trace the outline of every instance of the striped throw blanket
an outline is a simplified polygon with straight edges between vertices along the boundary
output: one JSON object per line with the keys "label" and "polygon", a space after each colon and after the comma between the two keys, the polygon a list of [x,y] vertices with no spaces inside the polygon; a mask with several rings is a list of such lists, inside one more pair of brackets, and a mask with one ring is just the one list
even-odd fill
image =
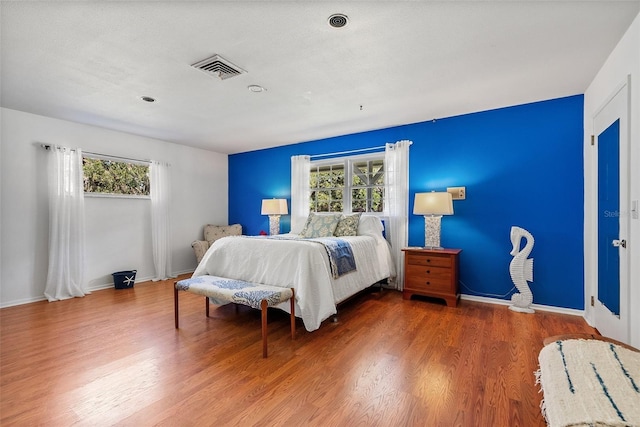
{"label": "striped throw blanket", "polygon": [[640,353],[604,341],[576,339],[552,342],[542,349],[539,355],[540,370],[535,375],[544,395],[541,405],[543,414],[549,426],[554,427],[577,426],[640,426]]}

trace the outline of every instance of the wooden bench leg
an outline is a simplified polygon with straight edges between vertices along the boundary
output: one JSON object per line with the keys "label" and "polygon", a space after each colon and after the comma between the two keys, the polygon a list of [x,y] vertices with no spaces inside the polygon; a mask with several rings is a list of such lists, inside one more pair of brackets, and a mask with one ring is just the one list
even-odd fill
{"label": "wooden bench leg", "polygon": [[291,331],[291,335],[293,341],[295,338],[295,293],[294,288],[291,288],[292,292],[292,295],[290,301],[290,307]]}
{"label": "wooden bench leg", "polygon": [[268,305],[267,300],[262,300],[261,303],[262,330],[263,352],[263,358],[267,358],[267,315]]}
{"label": "wooden bench leg", "polygon": [[174,306],[175,324],[175,328],[178,329],[179,327],[178,305],[178,288],[177,290],[176,285],[174,282]]}

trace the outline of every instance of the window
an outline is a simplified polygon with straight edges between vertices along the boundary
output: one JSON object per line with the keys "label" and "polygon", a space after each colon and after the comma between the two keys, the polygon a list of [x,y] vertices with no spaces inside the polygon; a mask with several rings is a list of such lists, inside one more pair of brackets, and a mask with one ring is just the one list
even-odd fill
{"label": "window", "polygon": [[344,164],[314,165],[312,164],[311,168],[310,181],[311,196],[310,197],[310,210],[316,212],[343,212],[343,199],[345,187],[345,169]]}
{"label": "window", "polygon": [[84,192],[89,195],[104,195],[124,197],[146,197],[150,196],[149,164],[144,162],[139,162],[99,156],[83,156]]}
{"label": "window", "polygon": [[310,176],[310,211],[315,212],[367,212],[382,213],[384,209],[385,183],[384,154],[376,153],[376,154],[312,162]]}

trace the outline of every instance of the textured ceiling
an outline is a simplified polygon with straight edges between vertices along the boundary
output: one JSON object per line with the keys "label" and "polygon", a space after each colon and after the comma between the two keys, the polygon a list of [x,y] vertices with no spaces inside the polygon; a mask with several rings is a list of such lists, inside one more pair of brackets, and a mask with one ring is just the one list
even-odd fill
{"label": "textured ceiling", "polygon": [[[1,6],[1,102],[3,107],[104,127],[225,153],[233,153],[311,140],[583,93],[640,9],[640,1],[380,2],[241,2],[150,1],[142,2],[60,1],[52,2],[2,1]],[[246,74],[224,80],[211,77],[189,65],[218,53],[246,70]],[[332,13],[345,13],[350,19],[349,26],[335,30],[326,23]],[[261,93],[249,92],[248,85],[260,85],[268,90]],[[141,95],[157,98],[155,104],[140,101]]]}

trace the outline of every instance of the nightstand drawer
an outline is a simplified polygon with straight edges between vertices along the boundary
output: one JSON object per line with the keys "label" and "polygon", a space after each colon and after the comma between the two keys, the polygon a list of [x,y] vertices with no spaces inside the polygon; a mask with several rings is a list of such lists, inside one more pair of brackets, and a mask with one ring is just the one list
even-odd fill
{"label": "nightstand drawer", "polygon": [[450,268],[436,267],[432,266],[412,265],[408,265],[406,272],[407,277],[411,277],[415,276],[427,279],[428,278],[436,280],[440,280],[445,281],[449,284],[451,282],[452,272]]}
{"label": "nightstand drawer", "polygon": [[405,286],[409,289],[419,292],[451,292],[451,278],[445,279],[433,278],[421,276],[413,276],[407,275],[405,278]]}
{"label": "nightstand drawer", "polygon": [[441,256],[430,254],[425,254],[407,253],[407,264],[412,265],[433,266],[450,268],[452,264],[451,257],[449,256]]}

